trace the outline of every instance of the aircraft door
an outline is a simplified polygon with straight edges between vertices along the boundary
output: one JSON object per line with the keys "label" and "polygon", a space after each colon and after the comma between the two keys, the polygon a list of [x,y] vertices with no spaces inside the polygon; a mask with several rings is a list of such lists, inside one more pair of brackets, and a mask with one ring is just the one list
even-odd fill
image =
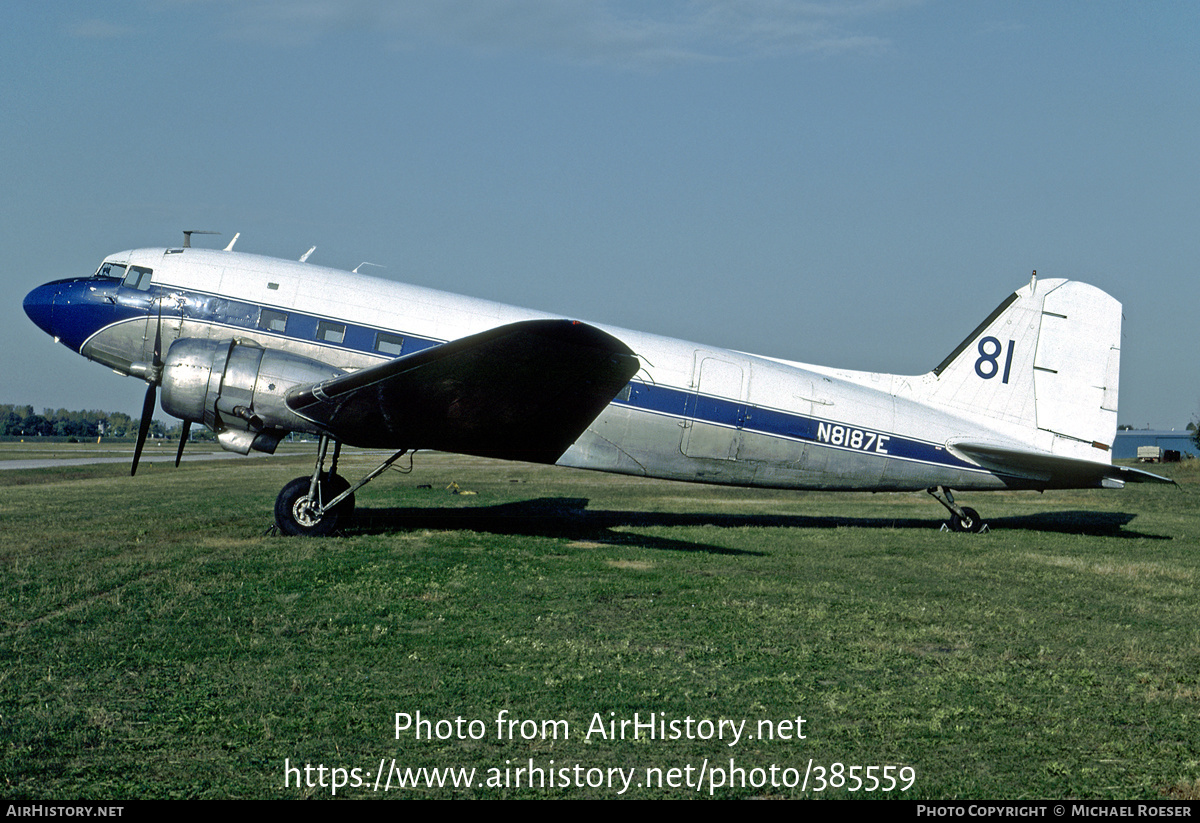
{"label": "aircraft door", "polygon": [[689,397],[680,446],[681,452],[688,457],[737,460],[746,411],[746,373],[741,365],[726,358],[696,350],[692,386],[694,393]]}

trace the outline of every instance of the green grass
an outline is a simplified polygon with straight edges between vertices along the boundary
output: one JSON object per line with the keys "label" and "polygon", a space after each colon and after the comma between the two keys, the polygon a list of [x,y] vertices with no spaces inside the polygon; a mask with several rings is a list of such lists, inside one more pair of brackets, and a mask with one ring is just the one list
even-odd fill
{"label": "green grass", "polygon": [[[330,797],[331,788],[285,785],[284,763],[356,769],[370,783],[381,765],[476,768],[476,786],[392,790],[387,797],[613,797],[617,788],[486,786],[489,777],[533,764],[543,769],[636,769],[630,797],[695,797],[694,787],[639,787],[649,769],[728,769],[731,757],[752,783],[773,766],[807,771],[807,764],[912,767],[917,779],[904,798],[1197,798],[1200,769],[1200,512],[1200,475],[1193,463],[1159,469],[1179,477],[1180,489],[1140,486],[1109,492],[961,494],[992,526],[984,536],[938,532],[944,510],[924,494],[817,494],[700,487],[441,455],[418,455],[412,474],[389,474],[359,493],[356,526],[340,538],[312,540],[266,536],[274,496],[286,481],[309,471],[305,456],[142,467],[132,480],[123,465],[0,473],[0,794],[7,798]],[[592,719],[632,719],[634,714],[747,723],[741,741],[584,738]],[[395,732],[395,715],[420,713],[425,720],[481,720],[482,739],[420,740]],[[499,739],[495,721],[502,710],[510,720],[567,721],[570,738]],[[835,786],[819,792],[769,785],[714,789],[722,797],[864,796]],[[758,739],[758,723],[804,717],[804,739]],[[342,786],[337,797],[385,797],[367,787]],[[356,476],[372,465],[366,457],[349,457],[346,474]]]}

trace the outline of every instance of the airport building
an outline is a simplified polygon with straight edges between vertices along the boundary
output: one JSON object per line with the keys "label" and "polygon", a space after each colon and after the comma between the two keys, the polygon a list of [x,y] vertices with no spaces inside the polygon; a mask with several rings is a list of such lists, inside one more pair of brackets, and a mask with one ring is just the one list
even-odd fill
{"label": "airport building", "polygon": [[1177,451],[1186,459],[1187,454],[1195,457],[1200,455],[1193,438],[1193,432],[1185,430],[1118,430],[1113,446],[1113,459],[1137,459],[1139,447],[1157,447],[1165,451]]}

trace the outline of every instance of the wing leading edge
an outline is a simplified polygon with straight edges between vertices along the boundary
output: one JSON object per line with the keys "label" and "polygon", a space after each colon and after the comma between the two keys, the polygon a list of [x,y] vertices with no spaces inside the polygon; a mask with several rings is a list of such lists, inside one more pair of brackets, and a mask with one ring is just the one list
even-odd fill
{"label": "wing leading edge", "polygon": [[513,323],[427,349],[366,369],[291,390],[285,401],[294,412],[326,428],[332,436],[348,444],[369,447],[428,449],[552,464],[575,441],[640,368],[639,360],[622,341],[592,326],[570,320],[538,320]]}

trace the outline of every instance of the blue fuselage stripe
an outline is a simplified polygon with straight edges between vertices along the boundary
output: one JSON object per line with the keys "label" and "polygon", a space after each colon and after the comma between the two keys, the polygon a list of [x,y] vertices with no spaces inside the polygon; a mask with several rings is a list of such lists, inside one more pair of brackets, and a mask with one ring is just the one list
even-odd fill
{"label": "blue fuselage stripe", "polygon": [[[404,356],[446,342],[397,330],[351,323],[344,320],[300,312],[290,308],[230,299],[219,295],[154,285],[149,292],[126,287],[115,281],[92,278],[54,283],[68,294],[69,313],[56,310],[55,323],[63,343],[78,351],[87,339],[110,325],[146,317],[162,308],[164,322],[182,317],[189,321],[271,335],[284,339],[380,357]],[[612,404],[637,411],[702,422],[741,431],[837,449],[968,470],[978,470],[977,466],[958,459],[938,444],[883,432],[856,429],[841,422],[699,393],[693,390],[632,381]],[[286,327],[281,331],[260,327],[263,309],[287,314]],[[341,342],[318,338],[318,324],[324,321],[346,327]],[[380,333],[403,338],[399,354],[377,350]]]}
{"label": "blue fuselage stripe", "polygon": [[969,470],[980,470],[977,466],[959,459],[938,444],[884,432],[869,431],[848,426],[840,422],[698,393],[693,390],[636,382],[631,382],[627,400],[624,392],[612,403],[618,406],[673,417],[693,420],[751,433],[808,443],[841,451],[855,452]]}

